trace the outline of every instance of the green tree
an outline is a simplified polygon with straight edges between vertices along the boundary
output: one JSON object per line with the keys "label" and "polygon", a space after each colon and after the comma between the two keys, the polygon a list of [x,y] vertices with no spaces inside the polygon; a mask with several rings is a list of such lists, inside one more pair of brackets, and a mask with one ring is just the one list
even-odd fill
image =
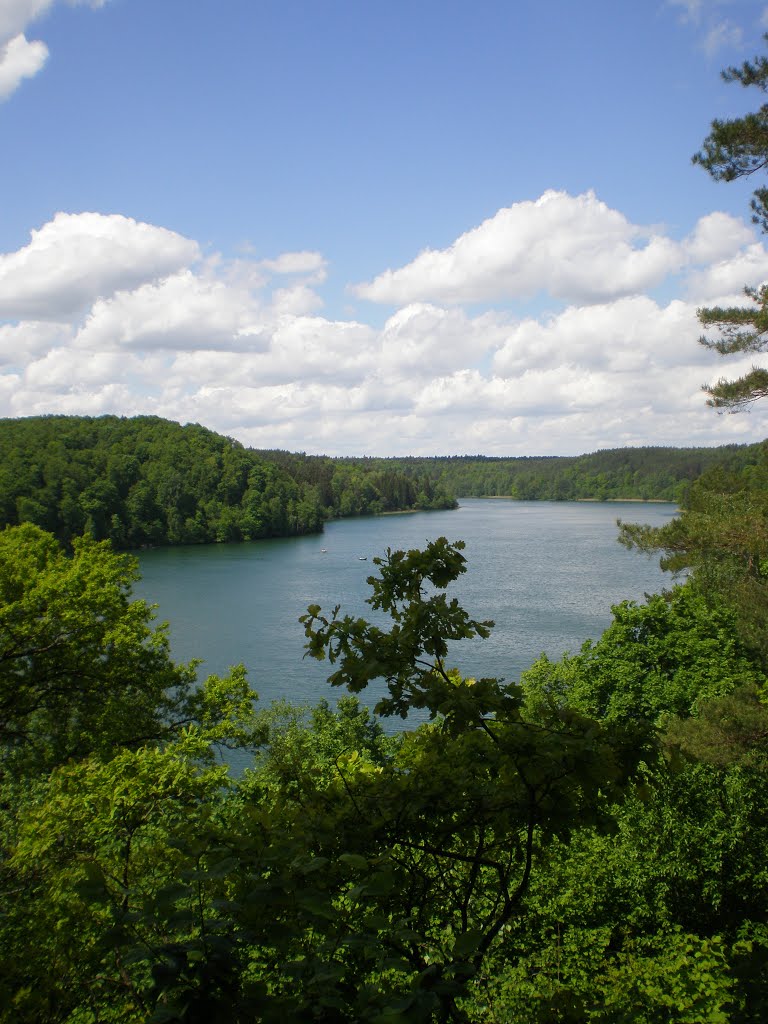
{"label": "green tree", "polygon": [[[331,661],[331,683],[356,693],[383,679],[379,711],[394,719],[418,709],[430,720],[395,739],[352,695],[307,713],[282,707],[256,714],[243,670],[187,688],[187,670],[174,668],[143,604],[129,601],[133,562],[86,538],[68,559],[51,537],[28,525],[0,536],[3,623],[28,653],[13,663],[22,702],[13,712],[25,728],[0,737],[10,762],[0,780],[0,1017],[3,1024],[208,1024],[306,1024],[436,1024],[442,1022],[644,1021],[655,1024],[705,1020],[753,1024],[766,1018],[768,929],[766,713],[758,698],[759,675],[733,630],[730,608],[712,616],[699,590],[689,585],[640,607],[624,604],[604,640],[586,646],[563,678],[539,667],[523,686],[462,677],[448,666],[454,644],[487,634],[492,624],[473,619],[447,592],[465,566],[461,544],[439,539],[422,551],[388,552],[370,580],[373,621],[311,607],[304,619],[309,653]],[[256,753],[252,768],[235,779],[214,755],[221,744]],[[97,678],[115,687],[114,722],[95,717]],[[132,670],[148,672],[139,692],[126,684]],[[646,722],[665,730],[666,759]],[[40,681],[35,707],[24,704],[36,679]],[[169,694],[159,683],[181,678]]]}
{"label": "green tree", "polygon": [[742,640],[768,664],[768,455],[765,444],[756,449],[757,459],[736,473],[714,468],[703,474],[688,491],[680,515],[661,527],[621,523],[619,539],[626,546],[650,553],[661,553],[661,568],[675,572],[688,571],[691,582],[712,607],[727,605],[736,613],[734,625]]}
{"label": "green tree", "polygon": [[534,709],[551,705],[574,708],[601,721],[637,721],[657,725],[666,717],[696,715],[701,702],[728,694],[740,686],[764,684],[765,677],[758,660],[738,637],[735,612],[726,604],[709,600],[695,587],[687,583],[663,595],[652,595],[643,603],[625,602],[613,607],[613,622],[597,641],[587,640],[577,655],[565,655],[554,663],[545,654],[521,676],[529,708]]}
{"label": "green tree", "polygon": [[[704,168],[716,181],[731,181],[765,171],[768,166],[768,105],[762,104],[758,110],[739,118],[712,121],[710,132],[693,161]],[[768,348],[768,287],[747,287],[744,292],[752,304],[744,307],[711,307],[698,310],[699,321],[706,328],[715,328],[718,333],[714,338],[702,337],[700,343],[722,355],[765,352]],[[768,370],[755,365],[745,376],[732,380],[722,378],[704,389],[709,395],[708,404],[716,408],[736,411],[768,395]],[[724,81],[756,88],[764,94],[768,89],[768,58],[758,55],[753,61],[745,61],[741,67],[728,67],[722,74]],[[754,222],[768,232],[768,188],[761,186],[754,190],[751,205]]]}
{"label": "green tree", "polygon": [[494,679],[466,679],[446,666],[450,643],[488,634],[492,623],[476,621],[443,591],[464,570],[463,545],[440,538],[421,551],[391,552],[376,561],[380,575],[370,578],[372,608],[390,617],[390,630],[334,611],[328,618],[313,606],[304,618],[309,652],[338,666],[328,681],[357,693],[378,677],[385,680],[388,691],[376,707],[379,714],[404,716],[413,708],[424,709],[436,723],[406,735],[392,764],[344,781],[354,812],[350,822],[333,821],[333,831],[367,864],[385,865],[393,880],[377,900],[382,918],[375,937],[383,950],[397,956],[398,968],[412,994],[399,1002],[405,1020],[468,1020],[459,1002],[512,921],[525,916],[530,883],[556,836],[565,841],[572,830],[589,824],[598,829],[609,824],[604,813],[608,793],[618,794],[642,748],[623,726],[603,728],[571,709],[551,706],[534,722],[525,718],[521,689]]}
{"label": "green tree", "polygon": [[204,718],[213,726],[217,704],[226,707],[226,715],[236,709],[244,728],[252,695],[240,671],[223,680],[213,677],[198,690],[194,666],[175,665],[170,656],[166,629],[153,624],[153,610],[144,601],[131,599],[130,587],[138,574],[134,558],[113,553],[108,544],[87,538],[75,539],[71,558],[51,535],[28,523],[0,532],[0,770],[15,775],[43,772],[70,759],[96,754],[108,757],[121,747],[136,747],[173,736],[186,725]]}

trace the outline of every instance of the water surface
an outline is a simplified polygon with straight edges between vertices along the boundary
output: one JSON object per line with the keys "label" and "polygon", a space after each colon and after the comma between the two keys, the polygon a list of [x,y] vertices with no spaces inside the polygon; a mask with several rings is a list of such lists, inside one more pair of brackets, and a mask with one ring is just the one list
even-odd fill
{"label": "water surface", "polygon": [[[339,695],[327,686],[328,663],[304,658],[304,634],[298,619],[310,602],[368,616],[366,577],[376,571],[372,559],[388,549],[420,547],[439,536],[465,540],[468,571],[451,589],[472,616],[496,621],[491,639],[457,645],[452,661],[467,675],[499,676],[512,681],[543,651],[553,657],[578,649],[585,639],[598,637],[611,621],[610,606],[624,599],[637,599],[670,585],[670,577],[659,570],[657,560],[626,550],[616,542],[616,518],[659,525],[669,520],[676,508],[670,504],[525,502],[502,499],[463,499],[458,510],[371,517],[330,522],[321,535],[238,544],[161,548],[139,553],[142,578],[135,593],[158,605],[158,618],[170,622],[173,656],[178,660],[203,659],[202,672],[224,672],[231,664],[245,663],[250,681],[265,702],[281,696],[299,704]],[[365,702],[374,704],[377,691],[370,691]]]}

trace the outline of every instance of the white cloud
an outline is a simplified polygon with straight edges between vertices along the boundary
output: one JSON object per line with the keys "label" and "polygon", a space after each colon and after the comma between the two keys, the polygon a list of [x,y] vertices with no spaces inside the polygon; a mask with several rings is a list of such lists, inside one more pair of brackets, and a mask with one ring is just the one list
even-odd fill
{"label": "white cloud", "polygon": [[381,351],[379,365],[382,370],[422,378],[432,376],[480,361],[491,348],[500,343],[505,334],[505,322],[497,315],[491,312],[472,319],[459,309],[443,309],[430,304],[412,303],[398,311],[386,321],[380,339]]}
{"label": "white cloud", "polygon": [[536,201],[520,202],[502,209],[478,227],[460,236],[447,250],[425,250],[403,268],[385,271],[370,282],[355,286],[356,295],[373,301],[398,304],[421,301],[452,302],[477,302],[532,295],[542,290],[559,299],[588,302],[636,292],[652,287],[683,264],[681,248],[669,239],[631,224],[621,213],[608,207],[591,192],[574,197],[564,192],[547,191]]}
{"label": "white cloud", "polygon": [[18,34],[7,41],[4,45],[0,45],[0,101],[4,100],[12,94],[25,78],[31,78],[41,70],[47,60],[49,51],[45,44],[39,41],[28,41],[23,34]]}
{"label": "white cloud", "polygon": [[[23,79],[33,77],[42,69],[50,53],[45,43],[39,40],[29,41],[24,33],[28,25],[42,16],[53,6],[55,0],[0,0],[0,102],[8,98],[18,87]],[[88,6],[94,9],[104,6],[105,0],[67,0],[70,6]]]}
{"label": "white cloud", "polygon": [[744,300],[743,290],[745,285],[755,286],[768,280],[768,254],[761,243],[755,243],[728,258],[720,260],[690,273],[686,280],[686,293],[688,298],[700,304],[741,304]]}
{"label": "white cloud", "polygon": [[134,363],[122,353],[112,352],[86,353],[63,348],[55,348],[28,367],[23,376],[23,385],[34,391],[54,393],[71,390],[87,393],[116,381],[125,381],[131,371],[139,367],[140,363]]}
{"label": "white cloud", "polygon": [[[745,223],[718,212],[702,218],[680,242],[657,230],[644,233],[593,197],[547,193],[538,203],[518,204],[470,232],[437,258],[451,256],[450,303],[418,299],[403,303],[380,325],[317,315],[322,297],[316,286],[328,269],[321,253],[292,252],[266,260],[201,256],[199,244],[164,228],[100,214],[58,215],[17,252],[0,256],[0,314],[20,322],[0,324],[0,415],[27,415],[40,412],[155,414],[184,421],[195,420],[254,445],[355,454],[474,452],[517,454],[580,452],[617,444],[683,444],[754,439],[754,420],[734,424],[717,419],[706,408],[699,388],[722,368],[696,341],[700,331],[694,307],[717,297],[768,276],[768,255]],[[458,294],[499,294],[503,268],[516,287],[577,293],[566,309],[522,318],[490,304],[476,315],[454,303]],[[626,282],[657,281],[662,266],[685,297],[663,302],[639,292],[622,294]],[[504,244],[520,245],[508,220],[524,235],[528,263],[504,263]],[[419,258],[407,267],[411,289],[429,279],[415,268]],[[604,271],[598,288],[584,284],[597,267]]]}
{"label": "white cloud", "polygon": [[723,212],[714,212],[699,219],[694,230],[684,243],[684,247],[690,260],[696,263],[707,263],[732,256],[745,246],[754,242],[755,237],[754,230],[739,219]]}
{"label": "white cloud", "polygon": [[46,12],[52,6],[53,0],[3,0],[0,4],[0,42],[6,41],[23,32],[29,24]]}
{"label": "white cloud", "polygon": [[689,236],[678,242],[656,230],[643,230],[597,199],[592,192],[576,197],[560,192],[546,192],[536,202],[523,202],[502,210],[476,228],[465,233],[445,250],[425,250],[403,268],[388,270],[354,289],[360,297],[379,302],[403,304],[431,301],[447,303],[493,301],[530,296],[543,291],[557,299],[585,304],[638,294],[660,284],[666,277],[685,270],[700,291],[704,282],[696,267],[719,261],[746,275],[742,284],[752,280],[764,253],[763,245],[755,242],[754,229],[729,214],[716,211],[701,218]]}
{"label": "white cloud", "polygon": [[25,321],[18,324],[0,324],[0,366],[15,366],[22,367],[52,348],[69,342],[74,334],[70,325],[50,322]]}
{"label": "white cloud", "polygon": [[320,284],[325,279],[327,272],[327,264],[321,253],[313,251],[300,251],[298,252],[287,252],[274,259],[268,259],[260,261],[259,266],[272,273],[279,274],[298,274],[311,275],[313,280]]}
{"label": "white cloud", "polygon": [[516,375],[531,369],[567,363],[602,371],[644,373],[652,367],[664,368],[684,361],[701,360],[703,352],[696,344],[699,333],[694,306],[675,300],[663,308],[645,295],[617,300],[613,303],[584,307],[570,307],[562,313],[545,320],[527,319],[515,324],[494,356],[493,369],[501,375]]}
{"label": "white cloud", "polygon": [[182,349],[234,347],[250,349],[263,347],[259,325],[259,309],[249,293],[237,290],[220,281],[198,276],[186,269],[159,281],[145,284],[132,291],[120,291],[109,298],[97,300],[74,342],[80,346],[92,349],[122,346],[138,349]]}
{"label": "white cloud", "polygon": [[278,289],[272,294],[271,308],[274,315],[279,317],[286,314],[303,315],[318,311],[323,305],[323,301],[314,289],[303,283],[289,287]]}
{"label": "white cloud", "polygon": [[362,381],[375,367],[376,332],[364,325],[352,322],[332,322],[321,318],[285,316],[264,337],[270,347],[251,352],[201,350],[180,352],[175,355],[166,379],[170,386],[184,391],[192,381],[216,382],[217,387],[234,388],[240,387],[253,388],[294,383],[309,384],[331,380],[346,387]]}
{"label": "white cloud", "polygon": [[174,232],[115,214],[84,213],[76,214],[58,213],[39,230],[32,231],[29,245],[12,253],[0,254],[0,318],[41,319],[63,319],[77,314],[101,296],[109,296],[119,289],[131,288],[171,272],[196,260],[200,254],[198,244]]}

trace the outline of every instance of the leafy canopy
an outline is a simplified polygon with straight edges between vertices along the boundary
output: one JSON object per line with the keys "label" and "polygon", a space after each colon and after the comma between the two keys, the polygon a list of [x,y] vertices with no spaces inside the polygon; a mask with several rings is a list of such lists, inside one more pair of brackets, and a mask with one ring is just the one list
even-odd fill
{"label": "leafy canopy", "polygon": [[153,623],[153,609],[142,600],[132,600],[130,587],[138,575],[136,559],[114,553],[108,544],[87,537],[75,539],[70,557],[53,537],[30,523],[0,532],[0,771],[16,775],[47,771],[71,759],[97,754],[109,758],[119,749],[170,739],[196,722],[214,743],[249,742],[253,737],[252,697],[241,668],[224,679],[214,676],[197,688],[195,666],[176,665],[171,659],[166,629]]}

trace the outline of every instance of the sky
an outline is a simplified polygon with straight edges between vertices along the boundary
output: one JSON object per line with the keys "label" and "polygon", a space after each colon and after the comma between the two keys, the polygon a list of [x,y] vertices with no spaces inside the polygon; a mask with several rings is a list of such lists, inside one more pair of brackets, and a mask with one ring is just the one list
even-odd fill
{"label": "sky", "polygon": [[697,307],[742,302],[744,286],[768,281],[768,240],[750,223],[749,192],[764,181],[717,183],[691,161],[715,118],[737,117],[758,107],[763,95],[721,81],[720,70],[763,52],[768,13],[766,0],[394,0],[0,0],[0,416],[146,414],[201,424],[251,446],[332,455],[572,455],[628,445],[707,446],[763,440],[768,403],[733,416],[707,408],[702,384],[749,370],[755,358],[726,360],[698,345]]}

